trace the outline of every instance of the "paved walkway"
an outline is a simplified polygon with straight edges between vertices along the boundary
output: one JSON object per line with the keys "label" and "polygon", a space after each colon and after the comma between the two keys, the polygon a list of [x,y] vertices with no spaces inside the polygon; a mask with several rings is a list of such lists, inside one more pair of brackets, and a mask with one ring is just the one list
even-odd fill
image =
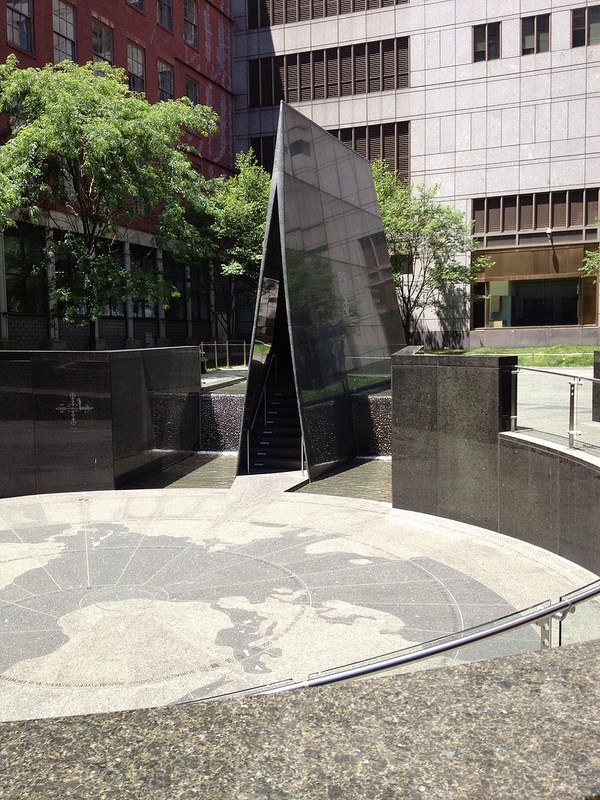
{"label": "paved walkway", "polygon": [[[304,480],[299,473],[238,478],[231,488],[148,489],[11,498],[0,501],[0,721],[156,706],[232,692],[281,681],[302,679],[313,673],[410,646],[487,621],[586,584],[594,577],[587,571],[535,547],[473,527],[394,509],[386,502],[287,490]],[[532,629],[502,643],[502,654],[536,647],[537,633]]]}

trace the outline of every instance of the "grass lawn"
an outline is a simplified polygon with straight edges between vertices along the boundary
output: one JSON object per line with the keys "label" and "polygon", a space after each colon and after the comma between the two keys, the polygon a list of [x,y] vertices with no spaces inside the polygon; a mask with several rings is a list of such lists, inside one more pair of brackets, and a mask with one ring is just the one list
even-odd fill
{"label": "grass lawn", "polygon": [[600,349],[598,346],[567,345],[559,345],[547,347],[515,348],[475,348],[470,350],[442,351],[447,354],[463,354],[468,355],[495,354],[519,355],[519,366],[574,367],[582,367],[593,366],[594,351]]}

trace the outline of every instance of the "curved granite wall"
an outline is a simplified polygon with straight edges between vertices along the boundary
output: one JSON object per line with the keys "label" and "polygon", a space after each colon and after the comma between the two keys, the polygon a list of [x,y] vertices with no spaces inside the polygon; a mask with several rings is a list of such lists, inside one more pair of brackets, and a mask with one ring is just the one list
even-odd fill
{"label": "curved granite wall", "polygon": [[398,356],[392,359],[392,493],[394,506],[471,523],[532,543],[571,560],[596,573],[600,573],[600,461],[582,452],[509,431],[512,386],[511,374],[517,358],[512,356]]}

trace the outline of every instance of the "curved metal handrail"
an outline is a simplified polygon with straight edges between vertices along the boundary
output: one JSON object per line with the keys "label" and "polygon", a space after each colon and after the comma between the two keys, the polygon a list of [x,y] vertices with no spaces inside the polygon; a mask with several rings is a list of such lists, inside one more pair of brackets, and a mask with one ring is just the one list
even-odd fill
{"label": "curved metal handrail", "polygon": [[542,609],[528,613],[517,619],[513,619],[476,632],[431,646],[419,651],[401,655],[348,669],[342,669],[332,674],[323,675],[257,692],[257,694],[270,694],[293,690],[327,685],[355,678],[362,677],[419,661],[456,650],[462,647],[489,639],[499,635],[545,619],[551,620],[552,618],[562,621],[569,611],[574,611],[576,605],[594,597],[600,596],[600,582],[596,582],[591,588],[584,589],[577,595],[550,605]]}

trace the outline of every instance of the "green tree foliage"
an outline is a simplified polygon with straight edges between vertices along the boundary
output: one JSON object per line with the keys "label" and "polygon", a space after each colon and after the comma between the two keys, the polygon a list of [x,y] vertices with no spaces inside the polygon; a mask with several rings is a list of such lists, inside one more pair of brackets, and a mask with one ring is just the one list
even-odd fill
{"label": "green tree foliage", "polygon": [[261,265],[264,236],[270,189],[270,174],[258,164],[252,150],[247,153],[238,153],[236,157],[236,171],[233,176],[216,178],[212,183],[209,203],[212,220],[210,231],[215,240],[218,253],[217,259],[219,266],[217,272],[218,290],[221,301],[223,326],[228,336],[236,334],[238,311],[251,302],[255,294]]}
{"label": "green tree foliage", "polygon": [[116,254],[115,240],[142,216],[153,228],[157,245],[178,248],[188,257],[200,257],[206,244],[190,220],[190,215],[204,213],[206,201],[205,182],[188,157],[197,151],[187,143],[189,132],[205,137],[217,130],[216,115],[207,107],[193,104],[186,98],[150,105],[144,95],[129,91],[125,71],[103,64],[78,65],[68,61],[42,68],[19,69],[17,59],[10,55],[5,65],[0,65],[0,111],[5,112],[8,123],[0,153],[0,229],[14,224],[19,218],[54,226],[66,232],[56,247],[67,253],[72,269],[71,281],[57,290],[66,321],[86,320],[91,323],[104,313],[109,301],[124,300],[129,296],[168,301],[173,289],[159,278],[137,269],[127,272]]}
{"label": "green tree foliage", "polygon": [[[600,276],[600,250],[586,251],[584,257],[580,270],[585,277],[592,279],[594,283],[597,283]],[[600,224],[600,218],[596,221],[599,226]]]}
{"label": "green tree foliage", "polygon": [[405,336],[407,343],[415,342],[419,334],[419,326],[426,308],[434,308],[444,325],[444,318],[465,318],[469,299],[469,287],[477,281],[482,271],[492,265],[487,257],[470,258],[470,254],[476,249],[476,242],[472,237],[472,229],[462,213],[435,200],[439,187],[412,186],[404,181],[382,161],[373,163],[373,175],[394,277]]}

